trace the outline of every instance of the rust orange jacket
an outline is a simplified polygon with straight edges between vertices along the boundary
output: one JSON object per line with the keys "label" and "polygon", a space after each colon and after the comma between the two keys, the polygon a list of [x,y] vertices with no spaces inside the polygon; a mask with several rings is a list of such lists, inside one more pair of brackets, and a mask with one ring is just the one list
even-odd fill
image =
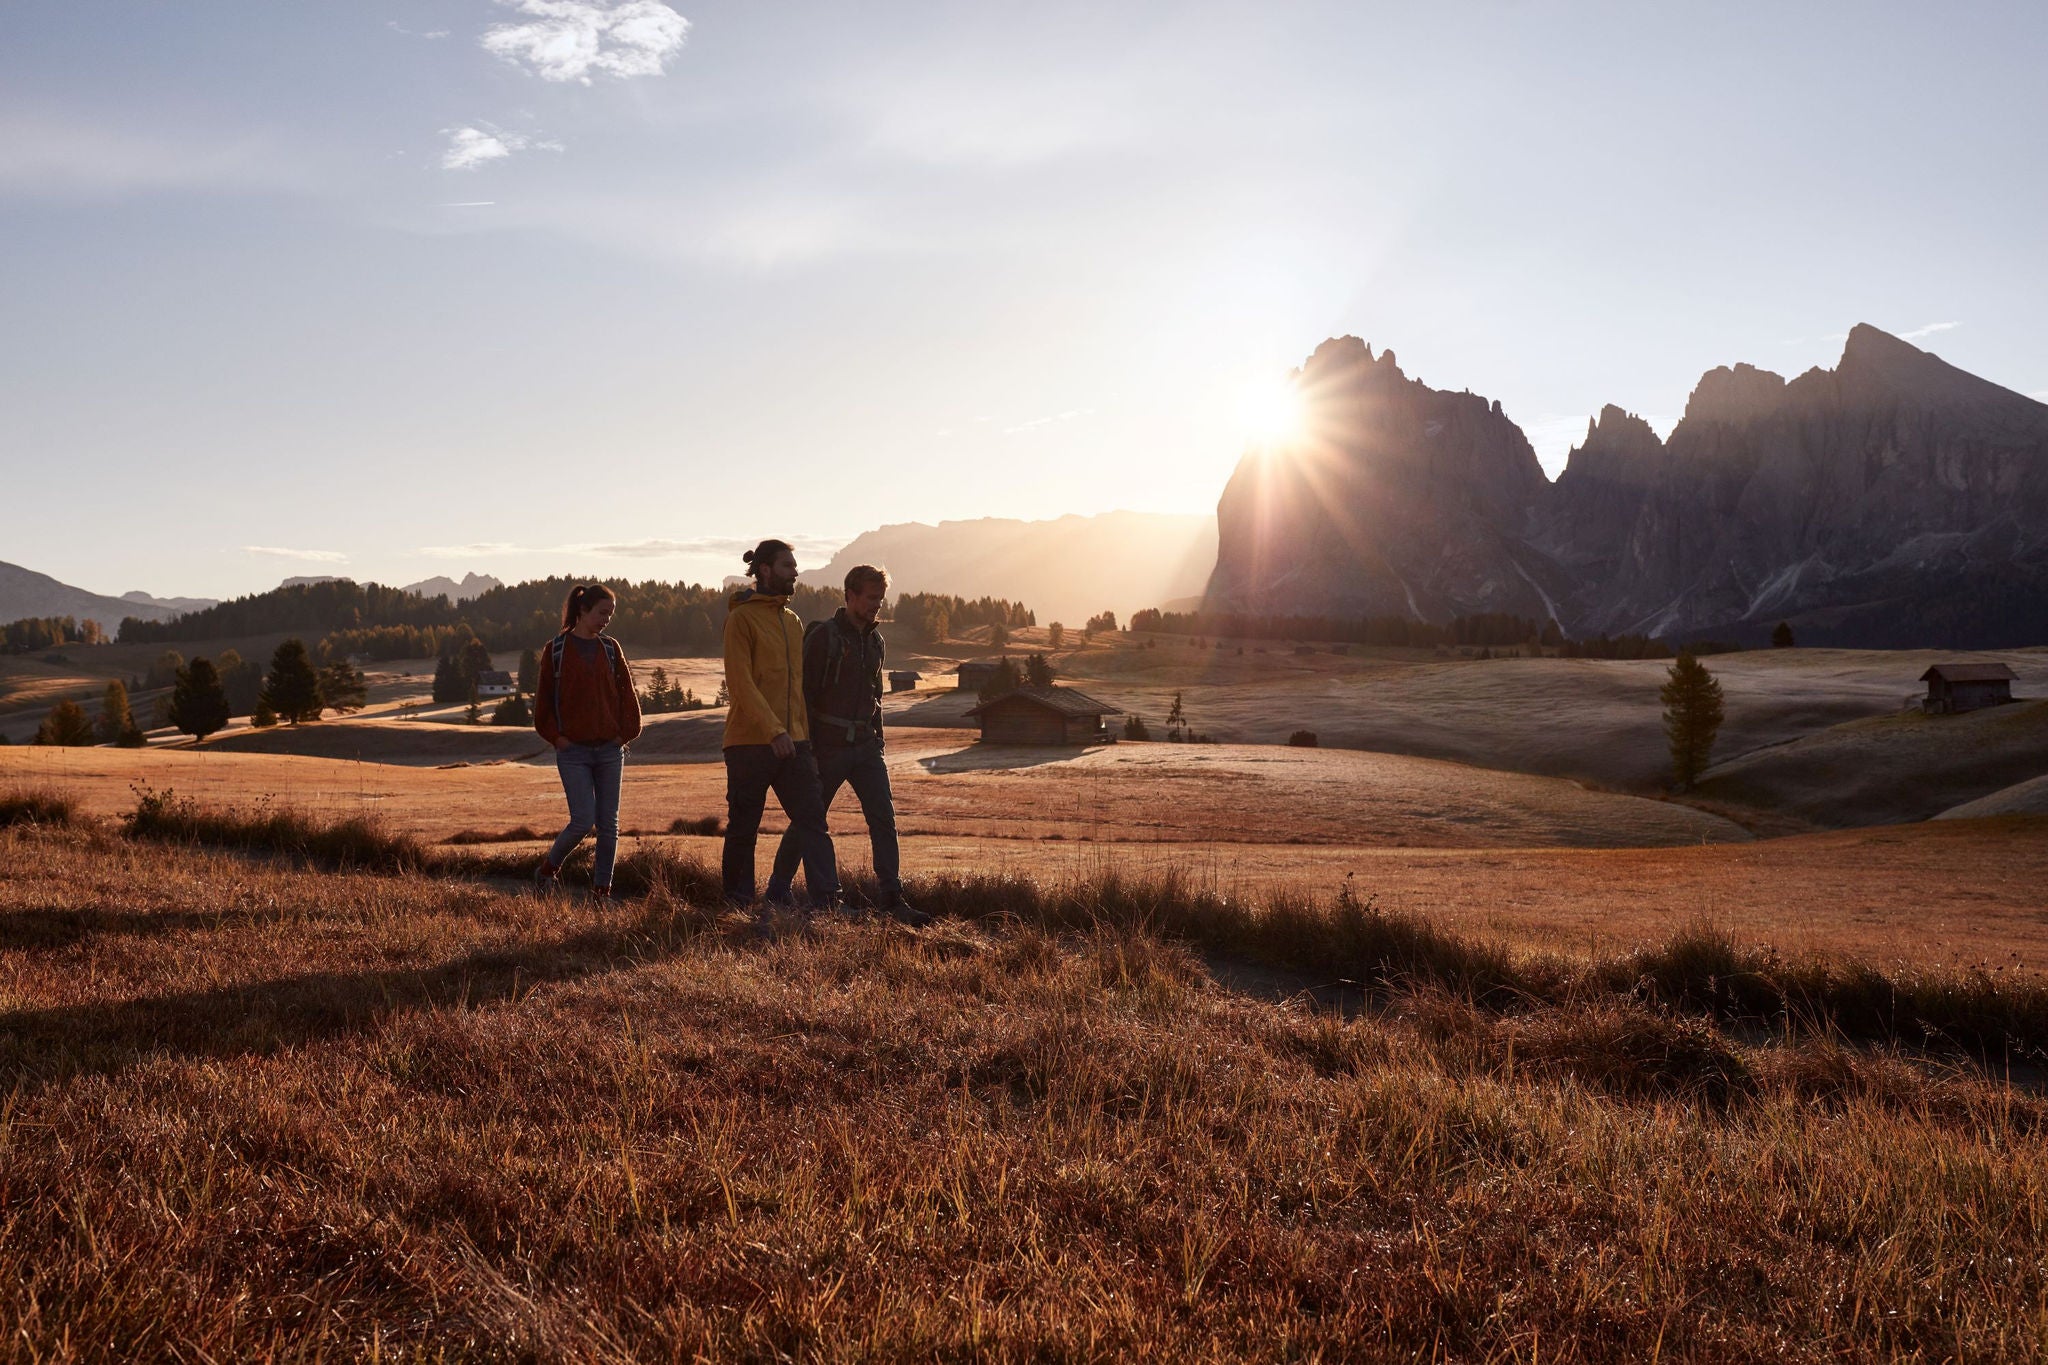
{"label": "rust orange jacket", "polygon": [[559,739],[588,744],[609,742],[630,743],[642,732],[641,713],[623,651],[606,637],[597,667],[583,660],[574,640],[563,641],[561,676],[555,674],[553,641],[541,651],[534,706],[535,730],[552,745]]}

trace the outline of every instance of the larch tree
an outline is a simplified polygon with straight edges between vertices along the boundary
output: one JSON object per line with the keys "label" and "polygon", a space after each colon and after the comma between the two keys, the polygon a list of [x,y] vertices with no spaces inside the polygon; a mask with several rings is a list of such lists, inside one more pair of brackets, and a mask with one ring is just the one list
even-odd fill
{"label": "larch tree", "polygon": [[263,696],[279,719],[294,724],[318,720],[323,709],[320,678],[313,665],[304,642],[296,637],[282,642],[273,654],[271,668],[264,685]]}
{"label": "larch tree", "polygon": [[229,719],[229,704],[213,662],[200,656],[178,671],[169,706],[169,721],[178,730],[200,740],[225,727]]}
{"label": "larch tree", "polygon": [[1681,653],[1671,666],[1667,681],[1660,690],[1664,730],[1669,743],[1675,785],[1682,790],[1690,789],[1705,770],[1725,711],[1720,683],[1689,651]]}

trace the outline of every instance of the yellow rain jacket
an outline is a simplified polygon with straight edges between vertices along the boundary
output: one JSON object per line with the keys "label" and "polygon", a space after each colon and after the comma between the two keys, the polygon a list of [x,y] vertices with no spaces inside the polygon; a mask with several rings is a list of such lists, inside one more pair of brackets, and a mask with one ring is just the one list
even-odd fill
{"label": "yellow rain jacket", "polygon": [[788,733],[795,742],[809,740],[807,712],[802,683],[803,623],[787,606],[789,597],[764,595],[747,588],[734,595],[724,629],[724,660],[729,706],[722,746],[769,744],[779,734]]}

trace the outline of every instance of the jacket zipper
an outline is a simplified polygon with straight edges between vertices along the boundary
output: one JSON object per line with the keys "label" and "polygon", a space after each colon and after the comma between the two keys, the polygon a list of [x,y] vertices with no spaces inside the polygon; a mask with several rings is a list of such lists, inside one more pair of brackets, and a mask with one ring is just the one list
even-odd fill
{"label": "jacket zipper", "polygon": [[783,609],[777,608],[778,625],[785,647],[786,714],[785,718],[786,726],[794,743],[793,726],[794,715],[793,700],[793,678],[787,624],[781,613]]}

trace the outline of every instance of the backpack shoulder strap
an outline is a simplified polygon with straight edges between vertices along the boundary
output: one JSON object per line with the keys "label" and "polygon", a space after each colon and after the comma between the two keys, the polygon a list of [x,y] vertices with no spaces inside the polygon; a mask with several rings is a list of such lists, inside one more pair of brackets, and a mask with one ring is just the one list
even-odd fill
{"label": "backpack shoulder strap", "polygon": [[553,710],[558,734],[562,723],[561,683],[568,630],[564,630],[553,638],[549,646],[551,669]]}

